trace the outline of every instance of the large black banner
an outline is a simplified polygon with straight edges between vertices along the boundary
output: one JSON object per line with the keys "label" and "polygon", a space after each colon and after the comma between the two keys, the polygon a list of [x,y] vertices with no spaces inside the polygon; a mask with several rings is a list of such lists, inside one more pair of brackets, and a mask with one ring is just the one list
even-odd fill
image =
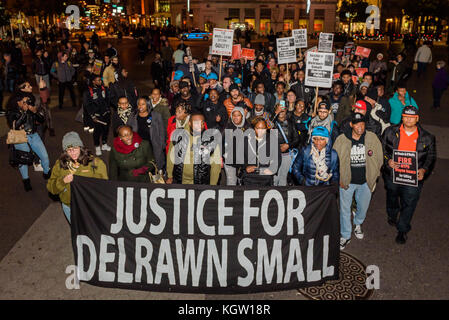
{"label": "large black banner", "polygon": [[332,187],[286,187],[266,188],[184,185],[165,185],[115,182],[76,176],[71,184],[71,197],[72,241],[79,280],[98,286],[152,291],[202,293],[243,293],[284,290],[314,285],[338,278],[339,246],[339,217],[336,200],[337,189]]}

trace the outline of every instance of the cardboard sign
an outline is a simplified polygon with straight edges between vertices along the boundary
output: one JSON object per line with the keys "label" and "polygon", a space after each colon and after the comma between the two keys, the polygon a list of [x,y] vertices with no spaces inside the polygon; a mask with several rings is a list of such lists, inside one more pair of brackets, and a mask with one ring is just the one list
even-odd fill
{"label": "cardboard sign", "polygon": [[305,85],[315,87],[330,88],[332,87],[333,71],[335,55],[334,53],[312,52],[308,52],[308,60],[306,66]]}
{"label": "cardboard sign", "polygon": [[211,47],[212,54],[228,56],[232,56],[232,51],[234,34],[234,30],[226,29],[214,28],[213,30],[213,34],[212,49]]}
{"label": "cardboard sign", "polygon": [[295,29],[293,30],[292,31],[292,35],[294,39],[296,48],[307,48],[307,29]]}
{"label": "cardboard sign", "polygon": [[296,61],[296,51],[294,39],[293,37],[286,37],[284,38],[278,38],[277,40],[278,64],[293,63],[297,62]]}
{"label": "cardboard sign", "polygon": [[399,163],[399,168],[393,170],[393,183],[398,184],[416,187],[418,186],[418,175],[417,152],[393,150],[393,161]]}
{"label": "cardboard sign", "polygon": [[101,70],[103,65],[103,62],[101,60],[97,59],[95,59],[94,64],[92,69],[92,73],[96,75],[100,75],[101,74]]}
{"label": "cardboard sign", "polygon": [[323,52],[332,52],[333,43],[334,35],[333,33],[325,33],[321,32],[319,37],[318,50],[318,51]]}
{"label": "cardboard sign", "polygon": [[242,50],[240,44],[236,44],[238,45],[233,45],[232,49],[232,53],[231,60],[236,60],[240,59]]}
{"label": "cardboard sign", "polygon": [[368,73],[368,68],[355,68],[355,71],[357,75],[359,78],[363,78],[363,76],[367,71]]}
{"label": "cardboard sign", "polygon": [[190,47],[187,47],[186,49],[186,53],[188,57],[189,63],[189,70],[190,72],[194,72],[194,69],[192,56]]}
{"label": "cardboard sign", "polygon": [[369,57],[371,50],[371,49],[363,47],[357,46],[355,53],[355,55],[361,56],[367,58]]}
{"label": "cardboard sign", "polygon": [[246,58],[248,60],[255,60],[255,49],[243,48],[241,52],[241,56],[242,58]]}

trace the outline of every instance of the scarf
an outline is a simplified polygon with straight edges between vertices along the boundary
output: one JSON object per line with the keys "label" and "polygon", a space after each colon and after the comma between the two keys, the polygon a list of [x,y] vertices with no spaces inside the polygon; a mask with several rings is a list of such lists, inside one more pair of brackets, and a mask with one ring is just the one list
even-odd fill
{"label": "scarf", "polygon": [[142,141],[142,138],[135,132],[133,132],[132,144],[131,145],[127,145],[118,137],[114,138],[113,145],[115,150],[120,153],[124,154],[128,154],[132,152],[139,147]]}
{"label": "scarf", "polygon": [[124,124],[126,124],[128,120],[131,113],[131,109],[130,105],[127,109],[123,109],[120,107],[118,107],[118,110],[117,110],[119,118],[121,119]]}
{"label": "scarf", "polygon": [[181,122],[180,120],[176,119],[176,129],[184,128],[185,124],[189,122],[190,116],[191,115],[187,116],[185,120]]}
{"label": "scarf", "polygon": [[320,151],[318,151],[312,142],[311,149],[311,155],[316,167],[316,171],[315,175],[316,179],[320,180],[321,181],[328,181],[332,176],[332,174],[328,173],[328,167],[327,167],[325,159],[326,155],[326,148],[324,148]]}

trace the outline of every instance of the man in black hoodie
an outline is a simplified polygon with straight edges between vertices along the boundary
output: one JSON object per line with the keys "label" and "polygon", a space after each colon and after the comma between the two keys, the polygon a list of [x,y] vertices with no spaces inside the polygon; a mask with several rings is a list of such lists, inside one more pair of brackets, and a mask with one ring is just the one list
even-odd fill
{"label": "man in black hoodie", "polygon": [[217,89],[211,89],[208,94],[201,95],[199,99],[198,108],[204,115],[206,124],[208,129],[217,129],[222,131],[228,119],[227,111],[222,102],[219,101],[219,95]]}
{"label": "man in black hoodie", "polygon": [[118,76],[118,80],[110,85],[109,90],[110,88],[111,101],[112,105],[117,106],[118,99],[123,96],[127,97],[129,102],[133,108],[137,108],[137,100],[138,94],[137,89],[133,82],[129,79],[128,75],[128,71],[125,67],[121,67]]}

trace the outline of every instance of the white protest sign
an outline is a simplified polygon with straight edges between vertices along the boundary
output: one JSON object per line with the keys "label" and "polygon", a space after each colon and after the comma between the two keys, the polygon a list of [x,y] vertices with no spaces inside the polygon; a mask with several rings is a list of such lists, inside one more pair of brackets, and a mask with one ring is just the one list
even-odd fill
{"label": "white protest sign", "polygon": [[213,31],[213,38],[211,52],[212,54],[217,55],[232,56],[233,39],[234,35],[234,30],[226,29],[214,28]]}
{"label": "white protest sign", "polygon": [[333,33],[320,33],[319,39],[318,50],[318,51],[323,52],[332,52],[333,43],[334,35]]}
{"label": "white protest sign", "polygon": [[307,29],[295,29],[293,30],[292,31],[292,35],[294,39],[296,48],[307,48]]}
{"label": "white protest sign", "polygon": [[277,41],[278,63],[278,64],[295,63],[296,61],[296,51],[294,39],[293,37],[287,37],[283,38],[278,38]]}
{"label": "white protest sign", "polygon": [[205,63],[200,63],[202,64],[197,64],[197,67],[199,72],[203,72],[205,69]]}
{"label": "white protest sign", "polygon": [[335,54],[333,53],[313,52],[309,52],[307,58],[306,70],[305,85],[314,87],[331,88],[332,86],[332,80],[334,64]]}

